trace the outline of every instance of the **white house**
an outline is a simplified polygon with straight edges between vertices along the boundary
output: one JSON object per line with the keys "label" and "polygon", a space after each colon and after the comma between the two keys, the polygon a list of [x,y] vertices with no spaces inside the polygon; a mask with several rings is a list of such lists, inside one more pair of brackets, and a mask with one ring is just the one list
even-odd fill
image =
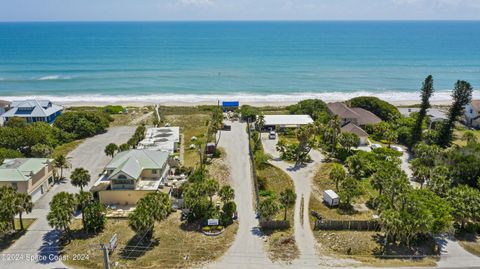
{"label": "white house", "polygon": [[139,142],[138,149],[144,149],[164,151],[171,153],[173,153],[177,151],[180,140],[180,127],[162,127],[160,128],[148,128],[146,132],[145,139]]}
{"label": "white house", "polygon": [[307,125],[312,123],[314,122],[312,118],[308,115],[264,115],[264,128],[266,129],[270,129],[272,130],[278,128],[297,128],[303,125]]}
{"label": "white house", "polygon": [[470,103],[465,106],[464,114],[465,116],[466,124],[473,127],[478,128],[480,128],[480,100],[472,100]]}

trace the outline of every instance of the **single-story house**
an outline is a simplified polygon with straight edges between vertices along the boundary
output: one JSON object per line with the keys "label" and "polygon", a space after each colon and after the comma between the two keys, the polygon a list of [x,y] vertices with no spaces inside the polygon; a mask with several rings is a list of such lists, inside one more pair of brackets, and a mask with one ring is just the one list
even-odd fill
{"label": "single-story house", "polygon": [[53,183],[53,173],[54,169],[52,163],[53,159],[41,158],[17,158],[15,159],[5,159],[3,163],[0,166],[0,186],[4,186],[6,185],[11,186],[17,191],[31,195],[33,202],[37,201],[50,187]]}
{"label": "single-story house", "polygon": [[347,123],[347,124],[340,128],[342,133],[347,133],[345,132],[356,134],[360,139],[360,145],[367,145],[368,143],[368,133],[366,133],[363,129],[356,125],[352,123]]}
{"label": "single-story house", "polygon": [[[430,119],[431,122],[440,122],[448,119],[447,113],[437,108],[429,108],[427,111],[427,115]],[[411,115],[411,113],[418,112],[421,110],[417,107],[413,108],[405,107],[399,107],[397,108],[402,115],[407,117]]]}
{"label": "single-story house", "polygon": [[464,113],[466,124],[475,128],[480,128],[480,100],[472,100],[470,103],[465,106]]}
{"label": "single-story house", "polygon": [[233,111],[238,109],[240,105],[239,101],[222,101],[222,110],[225,111]]}
{"label": "single-story house", "polygon": [[170,167],[168,163],[169,157],[169,153],[164,151],[137,149],[117,153],[113,158],[106,166],[102,175],[95,183],[91,191],[98,195],[99,200],[104,204],[110,205],[114,204],[119,205],[135,205],[139,199],[143,198],[146,194],[157,191],[163,187],[167,179],[169,173]]}
{"label": "single-story house", "polygon": [[264,129],[269,130],[279,129],[284,128],[297,128],[303,125],[306,125],[311,124],[314,122],[312,118],[308,115],[264,115]]}
{"label": "single-story house", "polygon": [[64,107],[53,104],[50,100],[25,100],[23,101],[13,101],[11,104],[10,109],[1,115],[5,123],[11,118],[16,117],[26,118],[27,123],[40,122],[46,122],[50,124],[62,113]]}
{"label": "single-story house", "polygon": [[180,142],[180,127],[162,127],[160,128],[148,128],[146,131],[145,139],[139,142],[137,148],[140,149],[156,150],[165,151],[171,153],[177,152]]}
{"label": "single-story house", "polygon": [[348,123],[352,123],[361,127],[365,127],[367,125],[380,123],[382,120],[377,116],[371,112],[362,108],[356,107],[352,108],[341,102],[336,102],[327,104],[328,109],[331,114],[338,116],[341,121],[341,125],[344,125]]}

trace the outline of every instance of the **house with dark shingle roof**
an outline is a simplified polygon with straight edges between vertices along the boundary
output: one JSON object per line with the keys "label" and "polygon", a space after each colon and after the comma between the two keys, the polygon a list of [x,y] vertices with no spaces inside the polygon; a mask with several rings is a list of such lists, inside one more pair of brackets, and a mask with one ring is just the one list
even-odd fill
{"label": "house with dark shingle roof", "polygon": [[56,118],[62,113],[64,107],[53,104],[50,100],[24,100],[22,101],[13,101],[10,106],[10,109],[1,115],[5,123],[10,119],[14,117],[26,118],[27,123],[40,122],[44,122],[52,124]]}
{"label": "house with dark shingle roof", "polygon": [[368,144],[368,135],[362,128],[370,124],[379,124],[382,120],[377,116],[371,112],[362,108],[354,107],[350,107],[344,103],[340,102],[335,102],[327,104],[328,109],[331,114],[338,116],[341,122],[341,131],[353,133],[359,136],[362,145]]}
{"label": "house with dark shingle roof", "polygon": [[99,200],[105,204],[134,205],[140,199],[150,192],[155,192],[162,188],[166,181],[170,167],[168,163],[169,157],[169,153],[164,151],[135,149],[117,153],[113,158],[105,167],[102,177],[96,181],[91,191],[98,193]]}

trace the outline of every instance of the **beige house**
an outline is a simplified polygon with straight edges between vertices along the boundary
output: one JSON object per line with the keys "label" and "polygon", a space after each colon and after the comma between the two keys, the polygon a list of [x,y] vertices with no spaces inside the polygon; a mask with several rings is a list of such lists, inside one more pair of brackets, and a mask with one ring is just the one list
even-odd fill
{"label": "beige house", "polygon": [[368,145],[368,135],[363,129],[356,125],[352,123],[348,123],[342,127],[341,128],[341,132],[344,133],[351,133],[355,134],[359,137],[360,141],[360,145]]}
{"label": "beige house", "polygon": [[50,187],[53,183],[53,170],[52,161],[54,160],[43,158],[18,158],[14,159],[5,159],[3,163],[0,166],[0,186],[10,185],[19,192],[30,194],[33,202],[37,201]]}
{"label": "beige house", "polygon": [[99,199],[103,204],[112,205],[135,205],[137,201],[149,193],[158,191],[165,184],[170,168],[168,163],[169,157],[169,152],[150,150],[142,150],[136,149],[118,153],[107,165],[102,176],[94,185],[92,192],[96,193]]}

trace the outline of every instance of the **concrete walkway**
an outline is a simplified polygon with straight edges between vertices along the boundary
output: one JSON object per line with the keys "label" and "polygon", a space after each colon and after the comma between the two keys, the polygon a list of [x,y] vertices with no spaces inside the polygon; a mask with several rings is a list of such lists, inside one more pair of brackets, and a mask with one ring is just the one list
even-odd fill
{"label": "concrete walkway", "polygon": [[[32,213],[26,215],[25,218],[38,218],[29,228],[27,232],[8,249],[4,251],[0,254],[0,268],[24,269],[39,268],[64,268],[65,266],[60,261],[56,260],[59,256],[58,242],[60,233],[52,229],[48,224],[46,217],[49,211],[49,204],[55,194],[62,192],[78,193],[80,189],[71,185],[69,181],[65,181],[55,185],[42,197],[35,204]],[[127,141],[134,133],[136,127],[115,127],[110,129],[106,133],[87,139],[68,155],[73,168],[83,167],[89,171],[92,179],[89,186],[84,189],[89,189],[110,159],[103,151],[106,145],[112,142],[119,144]],[[71,170],[67,168],[64,172],[64,177],[69,178]]]}

